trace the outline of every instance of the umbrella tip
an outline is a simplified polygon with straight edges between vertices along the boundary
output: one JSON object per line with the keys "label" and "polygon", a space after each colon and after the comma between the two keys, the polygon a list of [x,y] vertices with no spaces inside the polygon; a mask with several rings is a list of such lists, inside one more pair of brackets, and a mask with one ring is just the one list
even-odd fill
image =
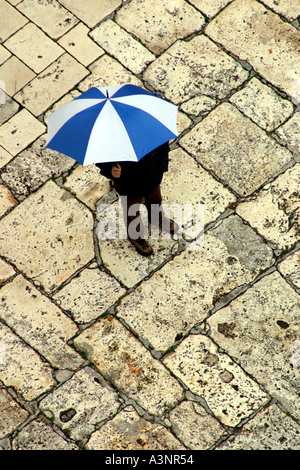
{"label": "umbrella tip", "polygon": [[109,96],[109,93],[107,89],[106,92],[107,99],[111,98]]}

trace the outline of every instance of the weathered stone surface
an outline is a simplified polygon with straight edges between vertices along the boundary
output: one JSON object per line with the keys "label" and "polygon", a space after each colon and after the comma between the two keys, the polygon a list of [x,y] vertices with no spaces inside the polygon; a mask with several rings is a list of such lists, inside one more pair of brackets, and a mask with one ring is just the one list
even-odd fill
{"label": "weathered stone surface", "polygon": [[300,79],[299,72],[299,54],[298,54],[300,34],[293,26],[284,22],[275,14],[255,0],[239,0],[233,2],[214,19],[205,29],[206,34],[235,54],[241,59],[249,62],[257,72],[274,85],[286,92],[291,98],[295,95],[295,81]]}
{"label": "weathered stone surface", "polygon": [[[165,260],[178,250],[178,242],[171,238],[169,234],[165,234],[165,237],[155,235],[156,238],[149,238],[154,254],[146,258],[141,256],[130,242],[127,237],[124,225],[122,207],[121,209],[119,200],[107,206],[105,210],[102,209],[102,201],[97,205],[97,217],[98,221],[97,230],[98,243],[100,251],[101,258],[104,265],[113,275],[127,287],[132,287],[155,270],[165,262]],[[144,205],[140,205],[140,210],[142,217],[146,238],[151,235],[151,227],[149,228],[147,220],[146,209]]]}
{"label": "weathered stone surface", "polygon": [[1,168],[7,164],[13,157],[13,156],[2,147],[0,145],[0,168]]}
{"label": "weathered stone surface", "polygon": [[85,66],[87,66],[104,54],[104,50],[92,41],[88,35],[90,30],[83,23],[79,23],[70,31],[61,38],[58,42],[61,46],[65,48],[69,53]]}
{"label": "weathered stone surface", "polygon": [[217,450],[299,450],[299,425],[289,416],[288,416],[275,405],[273,405],[268,408],[259,412],[254,418],[247,423],[237,435],[233,436],[217,447]]}
{"label": "weathered stone surface", "polygon": [[117,309],[117,315],[127,322],[139,336],[147,340],[156,350],[164,351],[170,347],[177,338],[185,334],[197,323],[203,320],[208,314],[217,300],[238,286],[249,282],[263,268],[272,263],[272,253],[253,232],[234,217],[225,221],[216,229],[205,235],[204,240],[204,245],[201,249],[190,252],[186,251],[165,265],[148,280],[139,285],[132,293],[122,299]]}
{"label": "weathered stone surface", "polygon": [[80,440],[92,433],[98,423],[112,418],[116,413],[120,405],[117,394],[105,382],[102,377],[90,368],[84,368],[74,374],[72,378],[63,384],[39,403],[39,406],[42,411],[53,418],[55,424],[63,430],[70,437],[75,440]]}
{"label": "weathered stone surface", "polygon": [[281,97],[270,88],[262,83],[256,77],[250,80],[247,86],[240,91],[236,93],[230,98],[230,102],[236,105],[240,111],[253,120],[254,122],[268,131],[272,131],[286,120],[292,113],[294,109],[293,104],[289,101]]}
{"label": "weathered stone surface", "polygon": [[76,444],[69,442],[43,421],[35,420],[32,421],[23,428],[12,441],[12,450],[33,450],[31,451],[52,450],[56,451],[61,450],[70,451],[79,450]]}
{"label": "weathered stone surface", "polygon": [[62,173],[68,171],[75,164],[74,160],[64,155],[49,149],[45,149],[46,141],[46,135],[42,135],[39,139],[34,142],[31,146],[19,154],[17,158],[7,165],[1,176],[3,180],[14,192],[15,196],[27,196],[31,191],[35,190],[45,182],[52,177],[58,176]]}
{"label": "weathered stone surface", "polygon": [[[7,121],[19,111],[19,105],[11,98],[6,93],[4,96],[4,101],[0,102],[0,125],[1,125]],[[2,85],[0,83],[0,89]],[[2,147],[0,148],[4,150]],[[1,89],[0,92],[1,94]]]}
{"label": "weathered stone surface", "polygon": [[[286,142],[289,149],[294,152],[300,157],[300,112],[298,112],[282,126],[276,131],[279,137],[280,137]],[[299,96],[299,104],[300,102],[300,94]]]}
{"label": "weathered stone surface", "polygon": [[203,95],[199,95],[183,103],[182,104],[180,108],[185,112],[188,114],[191,114],[195,116],[199,116],[208,113],[216,104],[216,100],[207,96]]}
{"label": "weathered stone surface", "polygon": [[22,29],[18,31],[4,43],[5,47],[31,68],[35,73],[39,73],[60,56],[64,53],[64,50],[35,25],[33,23],[29,23],[22,28]]}
{"label": "weathered stone surface", "polygon": [[100,320],[93,326],[82,332],[74,341],[75,347],[86,354],[89,360],[93,362],[104,377],[118,389],[134,400],[147,411],[151,414],[161,415],[169,409],[174,407],[182,397],[183,390],[178,383],[169,373],[160,362],[154,359],[146,348],[126,329],[114,318],[110,316]]}
{"label": "weathered stone surface", "polygon": [[28,19],[21,14],[6,1],[4,0],[0,0],[0,8],[1,12],[0,25],[0,32],[1,30],[0,41],[1,43],[28,22]]}
{"label": "weathered stone surface", "polygon": [[278,264],[278,269],[295,287],[300,288],[300,251],[298,250],[291,255],[286,258],[285,260]]}
{"label": "weathered stone surface", "polygon": [[152,424],[139,416],[133,407],[129,406],[124,410],[94,433],[92,435],[86,446],[88,450],[118,450],[122,451],[131,450],[184,450],[185,448],[180,442],[173,437],[174,436],[162,426],[157,424]]}
{"label": "weathered stone surface", "polygon": [[26,109],[22,109],[8,121],[0,127],[0,140],[3,147],[8,150],[11,155],[15,156],[36,139],[45,132],[45,126],[31,115]]}
{"label": "weathered stone surface", "polygon": [[5,361],[0,361],[0,379],[6,387],[12,387],[22,396],[27,400],[33,400],[43,393],[50,390],[55,384],[52,374],[52,370],[48,364],[42,361],[38,354],[6,326],[0,322],[0,343],[5,345]]}
{"label": "weathered stone surface", "polygon": [[4,63],[11,55],[11,53],[1,45],[0,46],[0,65]]}
{"label": "weathered stone surface", "polygon": [[262,3],[269,7],[274,11],[286,17],[287,19],[292,20],[296,19],[300,14],[300,6],[298,0],[289,0],[289,3],[284,0],[262,0]]}
{"label": "weathered stone surface", "polygon": [[[92,231],[93,221],[91,213],[67,192],[59,188],[54,182],[50,181],[20,204],[1,221],[0,254],[6,257],[37,284],[42,286],[48,292],[56,288],[69,277],[89,262],[94,256]],[[34,227],[31,225],[34,220]]]}
{"label": "weathered stone surface", "polygon": [[[186,37],[201,30],[205,23],[204,18],[201,13],[188,4],[183,0],[174,0],[171,5],[168,1],[162,0],[138,0],[130,4],[124,6],[117,12],[115,20],[124,28],[132,33],[139,38],[148,49],[157,55],[159,55],[178,39]],[[151,12],[149,16],[149,8]]]}
{"label": "weathered stone surface", "polygon": [[7,94],[11,97],[13,96],[22,88],[33,79],[37,76],[35,73],[15,56],[11,56],[9,59],[0,66],[1,80],[5,85],[5,90]]}
{"label": "weathered stone surface", "polygon": [[12,194],[8,188],[3,185],[0,185],[0,216],[4,215],[8,209],[9,209],[15,205],[16,205],[18,201],[14,198]]}
{"label": "weathered stone surface", "polygon": [[91,28],[92,28],[104,18],[110,14],[121,5],[122,1],[120,0],[85,0],[84,5],[81,0],[61,0],[60,3],[66,7],[70,11],[78,18],[79,18]]}
{"label": "weathered stone surface", "polygon": [[154,88],[164,93],[167,99],[177,104],[179,104],[197,95],[202,94],[206,95],[212,98],[224,98],[230,91],[243,83],[248,76],[248,72],[243,69],[241,65],[226,54],[214,43],[204,35],[200,35],[187,42],[178,40],[159,58],[151,64],[147,68],[143,75],[144,79]]}
{"label": "weathered stone surface", "polygon": [[282,278],[276,271],[262,279],[242,295],[208,319],[212,338],[236,361],[241,365],[246,372],[255,377],[258,382],[263,385],[270,395],[276,398],[295,416],[299,418],[299,401],[297,397],[299,393],[299,368],[293,364],[292,358],[294,351],[294,343],[299,337],[299,319],[300,297]]}
{"label": "weathered stone surface", "polygon": [[231,426],[237,425],[240,421],[248,416],[269,400],[268,395],[260,390],[259,386],[236,364],[224,353],[222,354],[218,352],[218,348],[208,337],[201,335],[190,335],[171,353],[166,356],[163,361],[168,368],[194,393],[204,398],[210,409],[214,414],[223,424]]}
{"label": "weathered stone surface", "polygon": [[125,68],[117,61],[106,54],[105,54],[89,66],[90,75],[80,83],[78,87],[82,93],[86,91],[93,86],[99,87],[121,85],[125,83],[134,84],[132,85],[142,86],[142,82],[138,78]]}
{"label": "weathered stone surface", "polygon": [[137,75],[142,72],[148,64],[155,60],[155,55],[151,53],[129,34],[116,23],[111,20],[107,20],[91,32],[91,36],[105,51],[120,61],[123,65]]}
{"label": "weathered stone surface", "polygon": [[10,283],[4,286],[1,290],[1,296],[2,308],[0,314],[0,318],[18,334],[25,342],[31,346],[50,362],[53,367],[64,369],[75,369],[81,365],[83,361],[81,357],[71,348],[66,344],[68,340],[78,332],[78,330],[74,322],[69,318],[56,306],[46,297],[41,294],[34,286],[19,275]]}
{"label": "weathered stone surface", "polygon": [[189,449],[196,450],[207,450],[221,438],[221,436],[226,435],[226,432],[216,419],[206,412],[204,408],[197,402],[185,401],[172,410],[169,416],[172,430],[178,437]]}
{"label": "weathered stone surface", "polygon": [[87,323],[95,319],[101,315],[112,305],[126,292],[114,278],[106,273],[96,268],[92,269],[85,269],[79,276],[74,279],[66,286],[53,296],[53,299],[65,310],[69,311],[76,322],[83,323]]}
{"label": "weathered stone surface", "polygon": [[24,106],[36,116],[41,114],[46,111],[46,109],[70,90],[88,74],[88,70],[81,65],[72,57],[67,52],[61,56],[19,92],[15,95],[15,99]]}
{"label": "weathered stone surface", "polygon": [[299,237],[300,223],[300,200],[299,196],[300,178],[300,163],[296,165],[281,175],[272,183],[263,189],[254,200],[242,203],[237,206],[236,212],[242,217],[250,223],[252,227],[257,229],[260,234],[279,248],[287,248],[294,244]]}
{"label": "weathered stone surface", "polygon": [[29,413],[18,405],[16,401],[9,395],[5,389],[0,388],[0,438],[2,438],[10,433],[19,425],[27,419]]}
{"label": "weathered stone surface", "polygon": [[101,175],[98,168],[94,165],[81,166],[80,165],[67,177],[64,186],[74,194],[80,200],[93,210],[96,210],[97,203],[104,195],[108,194],[111,190],[108,179]]}
{"label": "weathered stone surface", "polygon": [[247,196],[256,190],[264,183],[282,169],[288,163],[292,160],[292,155],[289,151],[278,144],[254,123],[244,116],[232,105],[225,103],[215,109],[180,140],[180,144],[196,158],[204,167],[213,172],[241,196]]}
{"label": "weathered stone surface", "polygon": [[233,0],[211,0],[208,2],[205,0],[190,0],[191,5],[192,4],[207,16],[209,17],[213,17],[214,16],[222,9]]}
{"label": "weathered stone surface", "polygon": [[0,285],[6,281],[15,274],[15,272],[13,268],[7,263],[0,259]]}
{"label": "weathered stone surface", "polygon": [[57,39],[71,29],[75,25],[78,23],[78,19],[62,6],[61,3],[55,0],[39,0],[37,3],[36,0],[24,0],[17,5],[17,9],[33,22],[36,24],[52,38]]}

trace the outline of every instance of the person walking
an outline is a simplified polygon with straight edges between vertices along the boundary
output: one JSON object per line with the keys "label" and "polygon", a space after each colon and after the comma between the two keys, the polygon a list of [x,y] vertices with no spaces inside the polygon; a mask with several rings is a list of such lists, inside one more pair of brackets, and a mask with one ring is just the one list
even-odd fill
{"label": "person walking", "polygon": [[143,227],[139,208],[141,203],[144,203],[147,209],[148,219],[150,223],[173,234],[177,232],[178,228],[177,224],[172,219],[168,219],[165,215],[162,208],[162,198],[160,185],[162,181],[164,173],[168,171],[169,155],[170,148],[169,143],[165,143],[146,155],[137,162],[126,161],[111,163],[97,163],[96,166],[100,169],[100,173],[107,178],[113,181],[114,187],[120,197],[123,211],[124,222],[129,240],[140,254],[144,256],[149,256],[153,254],[153,250],[150,244],[143,236]]}

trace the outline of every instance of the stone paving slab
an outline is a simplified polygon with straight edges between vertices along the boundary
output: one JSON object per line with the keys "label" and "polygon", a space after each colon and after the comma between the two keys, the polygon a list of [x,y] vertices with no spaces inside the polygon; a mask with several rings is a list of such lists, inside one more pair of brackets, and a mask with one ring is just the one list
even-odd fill
{"label": "stone paving slab", "polygon": [[[0,450],[161,450],[169,452],[212,450],[299,450],[300,284],[299,234],[300,82],[299,70],[300,10],[299,0],[60,0],[0,0]],[[148,225],[143,205],[141,209],[154,252],[148,259],[140,256],[126,238],[102,238],[101,230],[115,218],[122,224],[117,193],[94,165],[83,167],[64,155],[45,148],[48,115],[93,86],[121,85],[128,82],[160,94],[178,106],[178,138],[171,141],[169,169],[161,183],[165,212],[179,221],[180,233],[172,237]]]}

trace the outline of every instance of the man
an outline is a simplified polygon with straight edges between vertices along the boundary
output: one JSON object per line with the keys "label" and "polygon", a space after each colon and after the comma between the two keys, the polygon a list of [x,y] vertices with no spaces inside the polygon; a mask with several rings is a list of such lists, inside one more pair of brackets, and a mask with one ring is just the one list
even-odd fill
{"label": "man", "polygon": [[141,236],[142,232],[142,223],[139,209],[133,214],[134,205],[138,205],[144,202],[148,212],[148,218],[150,222],[168,231],[173,234],[179,229],[174,221],[166,218],[161,207],[162,201],[160,186],[164,172],[168,171],[169,153],[169,144],[165,143],[149,153],[138,162],[100,163],[96,164],[104,176],[114,181],[114,186],[121,199],[125,224],[127,231],[128,238],[140,254],[147,256],[153,254],[153,250],[150,244]]}

